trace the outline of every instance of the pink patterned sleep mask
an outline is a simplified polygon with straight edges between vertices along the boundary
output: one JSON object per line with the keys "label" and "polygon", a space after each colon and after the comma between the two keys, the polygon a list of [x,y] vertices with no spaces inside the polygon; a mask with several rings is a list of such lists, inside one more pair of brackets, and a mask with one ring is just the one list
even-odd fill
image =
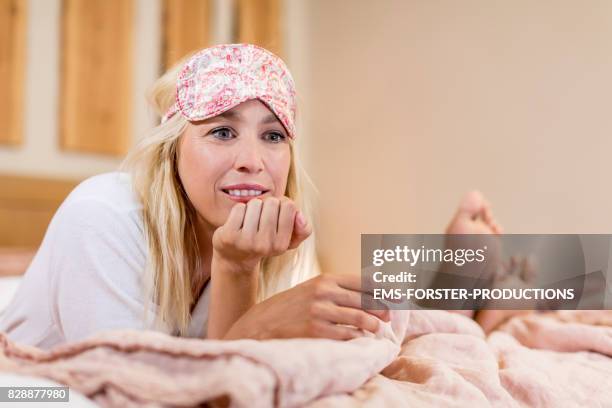
{"label": "pink patterned sleep mask", "polygon": [[204,49],[195,54],[186,62],[181,71],[176,86],[176,102],[162,118],[162,124],[179,111],[188,121],[200,121],[216,116],[248,100],[259,99],[268,106],[284,126],[291,138],[295,138],[296,95],[294,82],[285,64],[279,57],[260,47],[249,44],[225,44]]}

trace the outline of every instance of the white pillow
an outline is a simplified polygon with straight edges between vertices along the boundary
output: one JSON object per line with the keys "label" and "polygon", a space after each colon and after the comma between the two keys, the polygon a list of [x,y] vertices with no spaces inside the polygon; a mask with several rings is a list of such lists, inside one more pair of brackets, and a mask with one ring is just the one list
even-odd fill
{"label": "white pillow", "polygon": [[17,290],[21,280],[21,276],[13,276],[9,277],[0,277],[0,314],[8,305],[11,301]]}

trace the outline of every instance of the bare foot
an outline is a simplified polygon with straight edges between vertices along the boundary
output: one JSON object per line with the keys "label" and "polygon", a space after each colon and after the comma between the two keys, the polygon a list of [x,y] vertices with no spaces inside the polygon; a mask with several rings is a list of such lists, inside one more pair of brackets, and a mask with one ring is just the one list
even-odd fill
{"label": "bare foot", "polygon": [[455,215],[447,227],[446,234],[502,234],[502,228],[493,217],[490,204],[484,197],[481,192],[474,190],[466,194],[462,199]]}
{"label": "bare foot", "polygon": [[452,272],[459,275],[468,274],[474,278],[494,280],[501,265],[501,250],[498,235],[502,233],[502,228],[493,217],[490,204],[479,191],[474,190],[466,194],[461,201],[457,210],[446,230],[446,248],[457,249],[465,249],[470,248],[475,250],[481,248],[486,248],[486,259],[479,270],[475,267],[457,269]]}
{"label": "bare foot", "polygon": [[[446,235],[461,234],[479,234],[496,235],[502,233],[502,228],[493,217],[490,203],[484,197],[480,191],[474,190],[469,192],[463,197],[455,214],[448,226],[446,230]],[[483,242],[472,242],[469,246],[482,247],[488,243],[489,253],[488,261],[492,265],[496,264],[499,257],[499,245],[497,239],[493,241],[488,237],[482,237]],[[463,237],[454,242],[453,238],[447,239],[447,248],[458,247],[464,246],[470,239]],[[474,317],[476,311],[470,310],[455,310],[454,313],[458,313],[470,317]],[[492,268],[489,274],[492,278],[497,273],[496,268]]]}
{"label": "bare foot", "polygon": [[[501,269],[502,273],[497,275],[494,281],[493,287],[518,288],[527,288],[532,286],[535,280],[536,269],[533,260],[527,257],[516,256],[512,256],[508,265]],[[501,310],[489,309],[495,306],[495,301],[490,301],[487,306],[488,310],[481,310],[477,312],[475,319],[487,335],[514,316],[533,313],[536,307],[536,301],[521,300],[516,302],[517,309],[510,310]],[[520,307],[524,308],[527,307],[531,309],[518,309]]]}
{"label": "bare foot", "polygon": [[[503,233],[502,228],[493,217],[490,204],[479,191],[474,190],[464,196],[455,215],[446,230],[446,234],[478,234],[497,235]],[[512,257],[508,265],[502,265],[499,261],[501,257],[501,250],[497,239],[494,244],[489,243],[489,262],[494,266],[491,270],[493,286],[501,285],[517,287],[527,287],[533,282],[535,274],[535,267],[527,258]],[[496,310],[488,309],[476,311],[468,310],[454,311],[474,318],[481,326],[485,333],[489,333],[514,316],[529,313],[529,310]],[[494,304],[489,304],[489,308]]]}

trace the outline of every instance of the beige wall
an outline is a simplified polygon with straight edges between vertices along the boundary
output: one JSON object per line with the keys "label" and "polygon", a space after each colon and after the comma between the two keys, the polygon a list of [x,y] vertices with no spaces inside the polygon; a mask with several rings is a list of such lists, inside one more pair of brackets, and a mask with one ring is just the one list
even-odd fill
{"label": "beige wall", "polygon": [[312,0],[308,2],[303,47],[309,69],[300,71],[298,86],[308,87],[304,125],[308,146],[308,168],[319,189],[319,237],[323,268],[331,271],[358,272],[360,233],[442,233],[461,195],[470,188],[480,188],[493,204],[499,221],[512,233],[612,232],[612,191],[608,177],[612,147],[612,1],[429,1]]}

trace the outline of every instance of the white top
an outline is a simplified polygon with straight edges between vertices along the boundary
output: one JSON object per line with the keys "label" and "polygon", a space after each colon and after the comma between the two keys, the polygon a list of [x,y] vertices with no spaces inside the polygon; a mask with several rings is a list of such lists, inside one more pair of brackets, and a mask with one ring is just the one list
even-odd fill
{"label": "white top", "polygon": [[21,281],[21,276],[9,276],[7,277],[0,277],[0,317],[2,312],[8,305],[13,298],[18,288]]}
{"label": "white top", "polygon": [[[125,328],[141,329],[150,328],[155,316],[155,305],[144,297],[143,278],[148,251],[142,224],[142,205],[132,189],[129,174],[116,172],[99,175],[86,180],[74,189],[62,204],[50,223],[41,246],[24,276],[14,299],[0,316],[0,331],[5,331],[12,340],[47,349],[62,343],[82,339],[102,330]],[[187,335],[191,337],[205,337],[210,285],[206,285],[194,309]],[[145,303],[149,310],[146,325],[144,319]]]}

